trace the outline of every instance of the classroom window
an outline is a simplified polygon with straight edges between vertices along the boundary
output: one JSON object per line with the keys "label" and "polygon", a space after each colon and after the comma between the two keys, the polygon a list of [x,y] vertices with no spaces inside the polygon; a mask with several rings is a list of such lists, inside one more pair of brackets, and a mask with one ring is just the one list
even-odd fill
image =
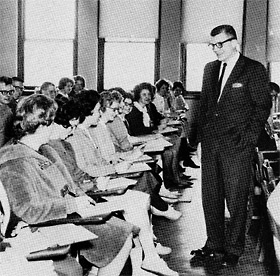
{"label": "classroom window", "polygon": [[119,86],[126,90],[132,90],[135,85],[141,82],[147,82],[154,83],[155,57],[155,42],[105,42],[104,51],[104,88],[107,89],[114,87]]}
{"label": "classroom window", "polygon": [[278,83],[276,84],[280,85],[280,62],[271,62],[270,65],[270,80],[273,82]]}
{"label": "classroom window", "polygon": [[216,56],[206,43],[202,43],[204,44],[187,44],[186,47],[186,90],[192,92],[194,92],[201,91],[202,85],[202,81],[204,68],[207,63],[216,59],[217,59]]}
{"label": "classroom window", "polygon": [[75,35],[76,0],[24,0],[24,42],[23,40],[24,61],[23,67],[24,73],[25,85],[32,86],[38,86],[47,81],[57,84],[61,77],[69,77],[73,76]]}

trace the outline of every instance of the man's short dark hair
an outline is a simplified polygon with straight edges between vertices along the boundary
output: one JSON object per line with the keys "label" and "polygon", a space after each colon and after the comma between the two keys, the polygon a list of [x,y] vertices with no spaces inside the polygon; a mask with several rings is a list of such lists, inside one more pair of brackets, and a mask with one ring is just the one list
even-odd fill
{"label": "man's short dark hair", "polygon": [[12,78],[5,76],[1,76],[0,78],[0,82],[5,83],[5,85],[12,85]]}
{"label": "man's short dark hair", "polygon": [[16,81],[24,83],[24,80],[22,78],[18,77],[14,76],[16,77],[12,77],[12,81]]}
{"label": "man's short dark hair", "polygon": [[235,29],[230,25],[220,25],[216,27],[211,31],[210,35],[213,36],[215,36],[221,33],[226,33],[224,34],[230,35],[234,38],[237,39],[237,35]]}

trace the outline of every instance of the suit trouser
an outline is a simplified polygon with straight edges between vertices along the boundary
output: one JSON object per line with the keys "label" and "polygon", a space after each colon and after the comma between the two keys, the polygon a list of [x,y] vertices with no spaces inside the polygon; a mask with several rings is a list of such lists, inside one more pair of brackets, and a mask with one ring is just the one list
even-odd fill
{"label": "suit trouser", "polygon": [[[252,168],[253,146],[242,150],[231,147],[221,147],[221,143],[218,139],[214,141],[202,143],[202,200],[206,225],[207,235],[207,239],[206,246],[215,250],[224,250],[228,253],[234,254],[239,256],[243,253],[245,245],[245,237],[248,201],[249,191],[252,184]],[[226,236],[225,233],[225,200],[230,214],[230,221]]]}

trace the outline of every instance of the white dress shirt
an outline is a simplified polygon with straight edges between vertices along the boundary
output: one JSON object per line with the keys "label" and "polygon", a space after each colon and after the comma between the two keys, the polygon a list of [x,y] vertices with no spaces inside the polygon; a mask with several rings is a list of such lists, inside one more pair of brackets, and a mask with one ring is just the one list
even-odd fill
{"label": "white dress shirt", "polygon": [[[240,56],[240,54],[239,52],[235,52],[237,53],[235,54],[226,62],[227,64],[224,74],[221,86],[221,91],[219,97],[217,101],[219,102],[220,99],[223,91],[223,89],[234,67],[236,63]],[[220,68],[219,79],[221,74],[224,62],[223,61]]]}

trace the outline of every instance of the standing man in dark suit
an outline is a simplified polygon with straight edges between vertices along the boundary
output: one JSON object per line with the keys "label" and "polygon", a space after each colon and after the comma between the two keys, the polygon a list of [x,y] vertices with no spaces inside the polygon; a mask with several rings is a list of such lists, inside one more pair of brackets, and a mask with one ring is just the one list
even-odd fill
{"label": "standing man in dark suit", "polygon": [[[244,250],[245,244],[245,232],[249,189],[252,182],[252,160],[255,147],[260,133],[264,126],[269,114],[271,103],[269,92],[269,82],[265,67],[261,64],[244,56],[238,52],[237,34],[231,25],[221,25],[211,30],[211,37],[209,45],[217,56],[217,60],[205,65],[200,103],[200,116],[199,139],[201,144],[202,182],[202,200],[206,224],[207,238],[206,245],[202,249],[191,251],[193,257],[190,264],[195,264],[199,262],[203,264],[217,260],[223,266],[236,266]],[[225,203],[230,213],[230,222],[225,236]]]}

